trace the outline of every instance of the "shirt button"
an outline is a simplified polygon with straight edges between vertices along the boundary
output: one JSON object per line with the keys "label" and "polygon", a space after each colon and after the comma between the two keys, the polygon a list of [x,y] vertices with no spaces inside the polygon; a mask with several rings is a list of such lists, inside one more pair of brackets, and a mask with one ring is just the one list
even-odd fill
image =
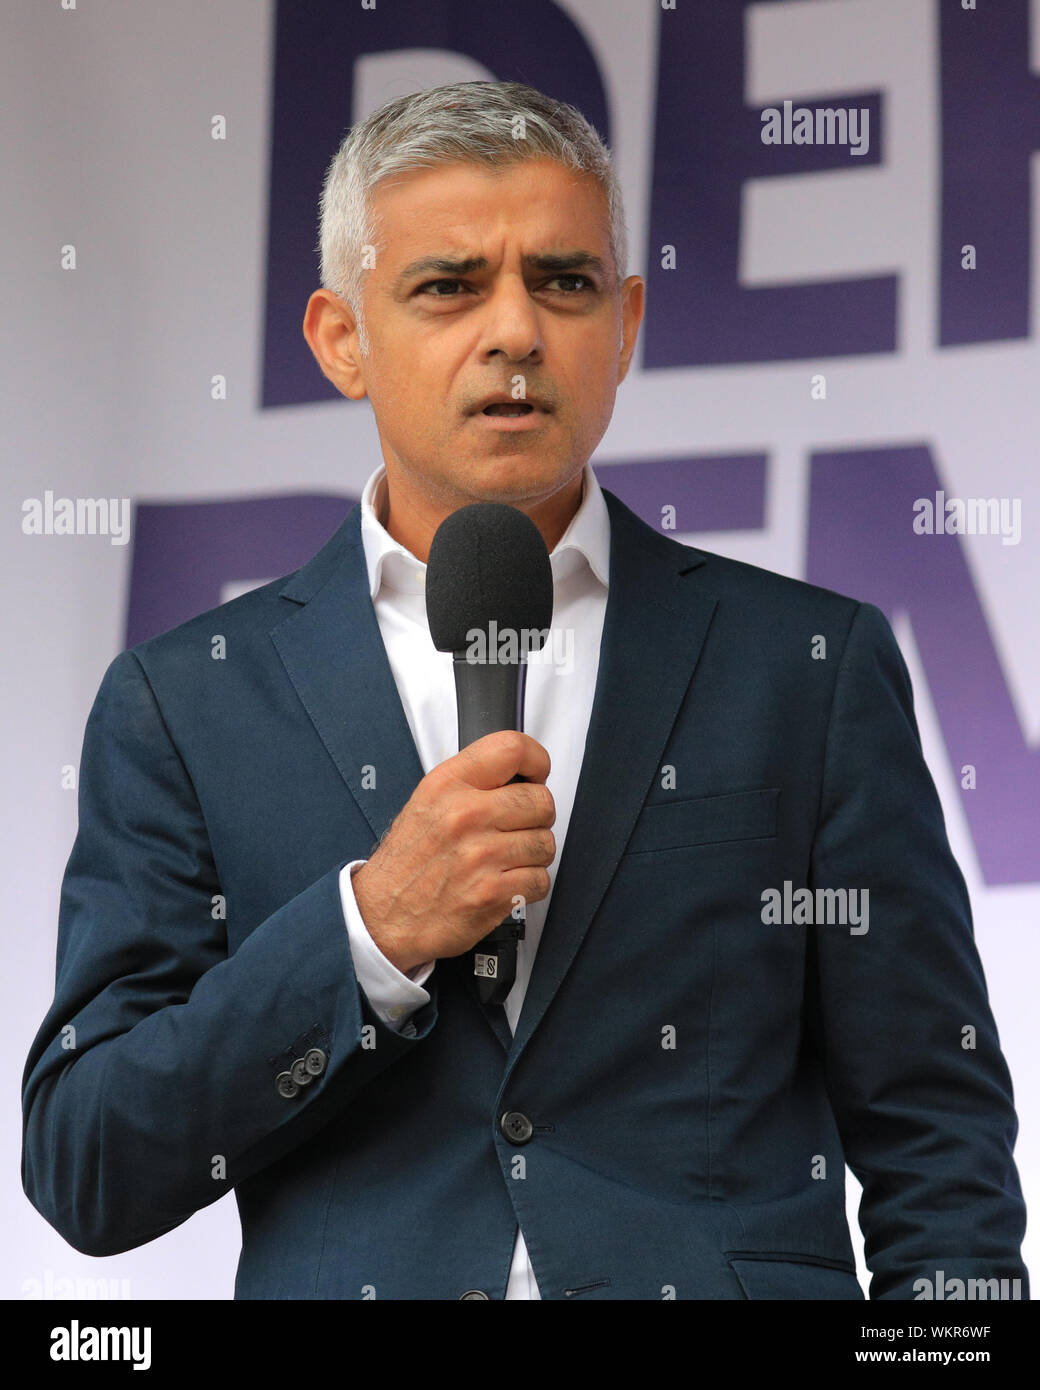
{"label": "shirt button", "polygon": [[512,1143],[518,1145],[526,1144],[531,1138],[533,1134],[533,1125],[529,1118],[521,1112],[511,1111],[503,1114],[500,1121],[500,1128],[505,1137]]}
{"label": "shirt button", "polygon": [[461,1295],[459,1301],[468,1300],[490,1301],[487,1293],[481,1290],[468,1290]]}
{"label": "shirt button", "polygon": [[396,1020],[400,1018],[406,1011],[405,1006],[392,1006],[387,1010],[389,1018]]}

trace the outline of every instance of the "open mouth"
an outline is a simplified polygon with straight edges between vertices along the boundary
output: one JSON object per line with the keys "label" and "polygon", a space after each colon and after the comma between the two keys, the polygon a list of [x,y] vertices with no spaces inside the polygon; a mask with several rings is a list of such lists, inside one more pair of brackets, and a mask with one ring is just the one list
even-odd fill
{"label": "open mouth", "polygon": [[534,407],[528,402],[515,401],[517,402],[498,402],[485,407],[481,413],[486,415],[505,416],[522,416],[530,413]]}

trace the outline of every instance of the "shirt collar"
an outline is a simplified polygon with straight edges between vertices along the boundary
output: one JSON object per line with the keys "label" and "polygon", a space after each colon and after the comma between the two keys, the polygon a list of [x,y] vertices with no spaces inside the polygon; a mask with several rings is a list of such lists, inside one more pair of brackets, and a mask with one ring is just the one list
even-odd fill
{"label": "shirt collar", "polygon": [[[583,495],[577,511],[550,556],[554,586],[586,564],[605,589],[609,585],[610,522],[605,500],[592,468],[587,462],[583,471]],[[385,465],[379,465],[366,482],[361,499],[361,530],[371,597],[374,601],[381,587],[404,593],[424,593],[426,566],[388,533],[380,521],[375,508],[375,500],[386,475]]]}

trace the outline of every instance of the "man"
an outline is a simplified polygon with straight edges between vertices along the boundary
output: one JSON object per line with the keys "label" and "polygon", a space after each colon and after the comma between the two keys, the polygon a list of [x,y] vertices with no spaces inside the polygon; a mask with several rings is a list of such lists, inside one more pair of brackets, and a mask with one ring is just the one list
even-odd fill
{"label": "man", "polygon": [[[392,102],[350,134],[330,168],[322,198],[322,286],[308,303],[303,330],[321,368],[346,397],[372,401],[383,459],[342,528],[303,569],[118,656],[105,675],[84,739],[79,833],[63,884],[56,996],[25,1069],[24,1184],[33,1203],[77,1249],[109,1255],[161,1235],[234,1186],[244,1229],[238,1298],[861,1299],[844,1212],[844,1161],[860,1178],[872,1298],[915,1298],[933,1280],[1025,1280],[1012,1094],[972,936],[970,908],[918,741],[907,673],[885,618],[872,606],[678,544],[649,528],[598,485],[589,465],[630,362],[643,309],[643,281],[626,275],[621,203],[605,149],[577,113],[517,84],[460,84]],[[495,734],[457,752],[450,655],[434,652],[424,620],[423,579],[430,542],[442,518],[479,499],[515,505],[536,523],[552,555],[556,628],[573,636],[573,662],[531,666],[525,734]],[[528,905],[516,983],[504,1007],[479,1003],[472,949],[520,897]]]}

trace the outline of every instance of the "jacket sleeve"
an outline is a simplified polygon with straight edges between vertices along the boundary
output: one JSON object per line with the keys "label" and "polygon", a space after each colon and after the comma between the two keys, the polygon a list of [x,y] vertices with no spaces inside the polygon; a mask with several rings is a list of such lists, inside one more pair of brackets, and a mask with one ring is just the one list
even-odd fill
{"label": "jacket sleeve", "polygon": [[[23,1078],[23,1187],[34,1206],[73,1247],[89,1255],[113,1255],[160,1236],[315,1134],[348,1105],[353,1095],[427,1036],[436,1022],[436,984],[430,980],[430,1001],[412,1016],[413,1037],[388,1029],[367,1004],[355,976],[339,893],[339,863],[254,928],[231,957],[216,897],[221,893],[200,805],[137,656],[125,651],[108,668],[87,723],[80,768],[79,827],[60,892],[55,999],[31,1047]],[[314,1073],[300,1066],[295,1091],[280,1076],[309,1053]]]}
{"label": "jacket sleeve", "polygon": [[921,751],[908,672],[886,617],[875,606],[861,603],[851,624],[836,680],[826,748],[820,811],[810,870],[809,887],[869,890],[867,929],[817,923],[813,929],[815,1010],[811,1010],[831,1099],[849,1164],[863,1188],[860,1212],[872,1299],[913,1299],[930,1296],[923,1284],[956,1279],[1022,1279],[1020,1297],[1029,1298],[1027,1276],[1019,1254],[1026,1214],[1012,1152],[1017,1130],[1011,1080],[1000,1046],[974,936],[967,888],[949,846],[939,799]]}

